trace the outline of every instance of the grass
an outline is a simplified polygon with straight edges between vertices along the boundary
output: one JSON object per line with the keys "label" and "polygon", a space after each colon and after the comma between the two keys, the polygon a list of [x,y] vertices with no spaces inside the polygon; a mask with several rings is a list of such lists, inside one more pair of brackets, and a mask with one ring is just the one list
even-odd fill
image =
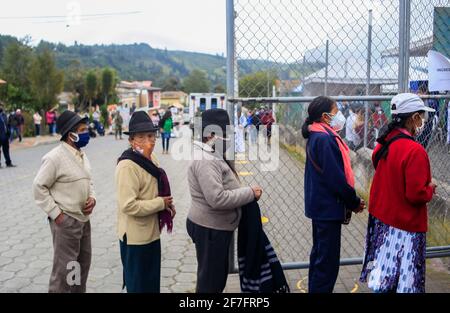
{"label": "grass", "polygon": [[290,156],[301,163],[303,165],[307,164],[306,163],[306,153],[305,149],[297,145],[291,145],[285,144],[280,142],[280,146],[287,151]]}
{"label": "grass", "polygon": [[450,245],[450,222],[447,218],[441,219],[443,218],[437,218],[429,217],[429,227],[427,235],[427,246],[441,246]]}

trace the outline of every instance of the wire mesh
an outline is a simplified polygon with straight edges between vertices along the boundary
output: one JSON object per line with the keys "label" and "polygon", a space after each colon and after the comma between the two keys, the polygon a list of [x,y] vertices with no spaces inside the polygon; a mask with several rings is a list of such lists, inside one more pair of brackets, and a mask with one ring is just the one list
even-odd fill
{"label": "wire mesh", "polygon": [[[315,1],[274,0],[270,1],[250,0],[235,0],[235,48],[237,87],[236,94],[241,99],[264,97],[313,97],[323,95],[337,96],[390,95],[398,93],[400,55],[399,40],[399,0],[368,1],[362,0]],[[301,135],[301,127],[306,117],[307,103],[267,103],[263,101],[243,101],[236,111],[235,124],[245,135],[245,139],[236,149],[236,167],[243,181],[252,185],[262,185],[265,195],[261,202],[264,227],[282,262],[302,262],[308,260],[311,247],[311,221],[304,216],[304,189],[305,141]],[[448,217],[450,186],[450,136],[448,130],[450,107],[447,99],[428,99],[426,104],[437,109],[437,114],[430,114],[424,133],[418,140],[428,150],[434,179],[438,186],[437,194],[429,206],[429,221],[428,246],[450,246],[450,223]],[[356,179],[356,188],[359,195],[368,202],[373,172],[371,157],[377,138],[390,119],[390,100],[363,101],[353,97],[353,101],[338,101],[338,106],[348,120],[341,134],[352,149],[351,156]],[[449,56],[449,1],[429,0],[412,0],[411,5],[410,22],[409,85],[413,93],[430,94],[426,88],[428,77],[427,51],[434,49]],[[367,213],[352,216],[350,225],[343,227],[341,258],[362,257],[367,224]],[[264,165],[275,157],[279,157],[276,170],[264,171]],[[267,129],[272,116],[274,120],[269,141]],[[256,149],[259,157],[251,159],[251,149]]]}

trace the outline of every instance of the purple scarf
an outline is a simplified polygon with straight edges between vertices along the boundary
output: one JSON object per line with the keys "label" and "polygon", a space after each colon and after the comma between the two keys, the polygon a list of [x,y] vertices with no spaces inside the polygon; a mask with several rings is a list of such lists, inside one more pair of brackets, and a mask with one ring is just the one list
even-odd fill
{"label": "purple scarf", "polygon": [[[134,152],[132,149],[128,149],[118,158],[118,163],[123,160],[130,160],[134,162],[146,171],[151,175],[157,179],[158,185],[158,197],[166,197],[171,196],[171,192],[170,185],[168,177],[166,173],[163,169],[158,167],[150,160],[146,158],[138,153]],[[173,228],[173,219],[169,210],[166,210],[159,212],[159,217],[160,230],[161,232],[166,225],[168,233],[171,233]]]}

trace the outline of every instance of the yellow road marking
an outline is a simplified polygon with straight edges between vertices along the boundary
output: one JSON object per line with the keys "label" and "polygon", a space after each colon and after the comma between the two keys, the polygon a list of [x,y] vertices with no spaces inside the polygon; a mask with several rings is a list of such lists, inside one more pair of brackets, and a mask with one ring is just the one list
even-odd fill
{"label": "yellow road marking", "polygon": [[247,161],[238,161],[235,163],[243,165],[250,163]]}
{"label": "yellow road marking", "polygon": [[239,174],[238,172],[239,176],[243,176],[243,177],[247,176],[251,176],[254,174],[251,172],[239,172]]}
{"label": "yellow road marking", "polygon": [[356,293],[358,291],[359,287],[358,283],[355,283],[355,285],[353,289],[352,288],[351,293]]}
{"label": "yellow road marking", "polygon": [[302,279],[297,282],[296,286],[299,291],[300,289],[300,292],[305,293],[306,293],[306,289],[304,288],[302,284],[305,279],[306,279],[306,277]]}

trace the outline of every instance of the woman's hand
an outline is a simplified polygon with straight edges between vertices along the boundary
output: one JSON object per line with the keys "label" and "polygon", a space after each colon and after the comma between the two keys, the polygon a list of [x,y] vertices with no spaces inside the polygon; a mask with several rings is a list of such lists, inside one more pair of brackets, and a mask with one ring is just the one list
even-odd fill
{"label": "woman's hand", "polygon": [[169,209],[169,207],[173,206],[173,197],[171,196],[167,197],[162,197],[164,201],[165,205],[165,209]]}
{"label": "woman's hand", "polygon": [[433,189],[433,193],[436,194],[436,191],[437,185],[431,182],[430,182],[428,186],[432,188]]}
{"label": "woman's hand", "polygon": [[263,191],[261,187],[257,186],[253,187],[251,187],[252,189],[256,200],[257,200],[258,202],[261,197]]}
{"label": "woman's hand", "polygon": [[360,204],[358,208],[357,209],[356,208],[354,212],[356,213],[360,213],[366,209],[366,205],[364,200],[362,198],[360,201]]}
{"label": "woman's hand", "polygon": [[176,210],[174,205],[172,205],[166,209],[170,212],[172,219],[174,218],[176,214]]}

